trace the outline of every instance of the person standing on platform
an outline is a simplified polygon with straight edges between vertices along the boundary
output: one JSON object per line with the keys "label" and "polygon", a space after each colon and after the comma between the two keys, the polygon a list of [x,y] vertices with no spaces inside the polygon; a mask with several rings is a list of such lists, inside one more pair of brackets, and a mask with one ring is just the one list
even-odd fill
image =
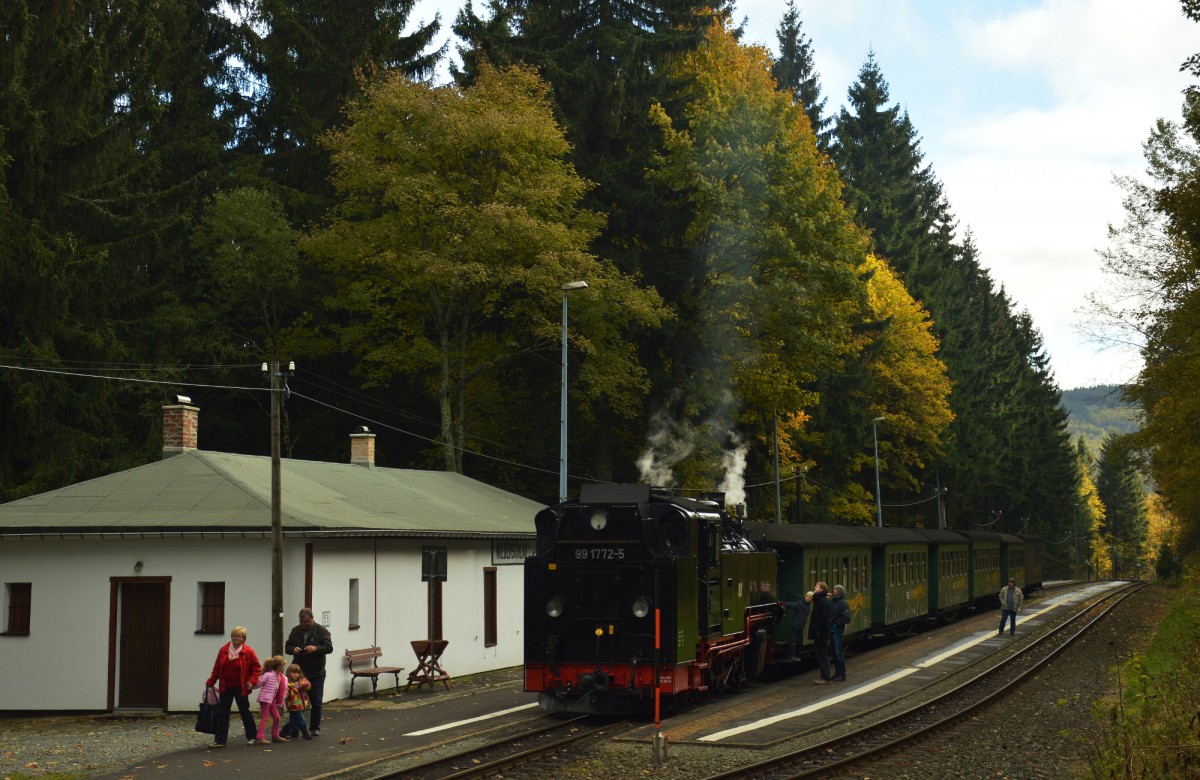
{"label": "person standing on platform", "polygon": [[813,640],[815,653],[820,675],[817,684],[827,684],[832,677],[830,665],[830,601],[828,597],[828,586],[824,581],[818,581],[814,587],[809,632],[809,638]]}
{"label": "person standing on platform", "polygon": [[1006,622],[1011,620],[1010,636],[1015,636],[1017,613],[1021,610],[1023,602],[1023,593],[1016,583],[1015,578],[1009,578],[1007,586],[1000,591],[999,598],[1001,609],[1001,618],[998,635],[1002,637]]}
{"label": "person standing on platform", "polygon": [[790,639],[785,660],[795,660],[797,651],[801,644],[803,635],[803,631],[809,615],[813,598],[813,591],[808,591],[801,600],[790,602],[782,602],[784,607],[790,612]]}
{"label": "person standing on platform", "polygon": [[844,631],[852,620],[852,613],[848,603],[844,597],[844,587],[838,583],[831,591],[830,614],[830,625],[833,657],[836,672],[833,681],[846,681],[846,672],[844,648]]}
{"label": "person standing on platform", "polygon": [[[331,635],[327,628],[315,622],[311,608],[305,607],[299,611],[299,624],[292,629],[287,639],[285,649],[292,654],[293,663],[298,664],[310,686],[308,694],[311,708],[309,731],[313,737],[318,737],[321,723],[323,692],[326,676],[326,658],[333,650]],[[287,736],[299,736],[288,729]]]}

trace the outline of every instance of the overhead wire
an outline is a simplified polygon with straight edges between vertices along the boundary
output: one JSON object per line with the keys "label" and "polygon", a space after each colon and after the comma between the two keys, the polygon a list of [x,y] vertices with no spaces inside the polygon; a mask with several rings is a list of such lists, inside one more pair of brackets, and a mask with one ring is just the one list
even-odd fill
{"label": "overhead wire", "polygon": [[[290,395],[319,405],[356,419],[442,447],[448,446],[460,453],[544,474],[557,474],[558,470],[488,454],[479,450],[446,442],[325,401],[314,396],[298,392],[289,386]],[[1,363],[0,368],[37,373],[135,383],[257,392],[271,392],[271,387],[202,383],[180,378],[162,380]],[[322,380],[325,386],[320,388],[350,401],[369,406],[427,425],[438,426],[438,422],[407,411],[363,392],[331,381],[319,374],[305,370],[299,380],[319,388],[318,380]],[[168,366],[145,364],[119,364],[79,361],[79,364],[119,371],[164,371],[223,370],[259,367],[259,363]],[[473,440],[495,447],[512,450],[532,457],[550,460],[553,456],[506,442],[499,442],[475,435],[469,435]],[[804,474],[781,478],[780,482],[790,482],[802,477],[822,489],[858,503],[871,504],[876,502],[849,495]],[[882,505],[895,508],[919,505],[937,499],[936,494],[905,503],[886,503]],[[747,484],[746,489],[774,485],[773,481]]]}

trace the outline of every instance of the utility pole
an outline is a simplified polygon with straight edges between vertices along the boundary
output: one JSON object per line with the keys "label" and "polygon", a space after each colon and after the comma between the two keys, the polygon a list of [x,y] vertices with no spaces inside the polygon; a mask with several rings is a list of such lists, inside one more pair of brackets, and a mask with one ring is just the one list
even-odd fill
{"label": "utility pole", "polygon": [[773,420],[773,439],[774,461],[775,485],[775,502],[776,506],[775,519],[776,524],[782,524],[780,470],[780,461],[778,437],[778,413],[775,412]]}
{"label": "utility pole", "polygon": [[873,419],[872,423],[874,447],[875,471],[877,514],[877,527],[883,527],[881,496],[880,485],[880,474],[877,429],[877,423],[884,420],[885,416],[878,416]]}
{"label": "utility pole", "polygon": [[[284,650],[283,621],[283,548],[281,498],[281,394],[286,388],[278,361],[272,361],[269,367],[265,362],[261,369],[269,375],[271,396],[271,517],[272,539],[272,592],[271,603],[272,625],[272,655],[282,655]],[[287,375],[294,373],[295,363],[290,361]]]}
{"label": "utility pole", "polygon": [[935,470],[937,491],[937,509],[939,529],[946,530],[945,512],[943,502],[943,490],[940,484],[940,468]]}

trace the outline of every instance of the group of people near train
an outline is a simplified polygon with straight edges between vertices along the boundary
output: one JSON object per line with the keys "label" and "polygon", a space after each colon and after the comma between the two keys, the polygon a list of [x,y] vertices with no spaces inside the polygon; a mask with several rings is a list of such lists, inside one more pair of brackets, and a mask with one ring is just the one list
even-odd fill
{"label": "group of people near train", "polygon": [[[293,656],[290,666],[283,655],[269,657],[261,662],[253,649],[246,643],[247,630],[240,626],[232,629],[229,642],[221,647],[206,685],[208,689],[217,689],[217,716],[211,749],[223,748],[227,744],[232,706],[236,701],[248,745],[268,744],[302,737],[307,740],[319,736],[326,671],[326,657],[333,649],[330,631],[314,621],[312,610],[306,607],[299,612],[299,623],[290,631],[284,649]],[[260,718],[257,725],[250,704],[250,696],[257,689]],[[288,719],[285,724],[281,719],[286,711]],[[269,740],[266,730],[271,722]],[[306,720],[305,713],[309,711],[312,715]]]}
{"label": "group of people near train", "polygon": [[[790,613],[790,637],[785,660],[794,660],[801,642],[806,621],[808,622],[808,637],[812,640],[819,673],[817,684],[846,681],[844,632],[852,620],[852,612],[845,598],[845,588],[836,583],[831,590],[824,581],[818,581],[802,600],[781,603]],[[1008,583],[999,593],[1001,612],[999,635],[1003,635],[1006,623],[1011,623],[1010,635],[1015,635],[1016,617],[1023,607],[1023,595],[1014,578],[1009,578]]]}
{"label": "group of people near train", "polygon": [[782,603],[791,613],[791,633],[786,656],[787,660],[795,659],[797,650],[801,643],[804,628],[807,620],[809,637],[812,641],[820,675],[815,682],[821,684],[846,680],[844,633],[846,627],[852,621],[852,612],[845,598],[845,588],[839,584],[830,589],[824,581],[817,581],[813,590],[807,592],[802,600]]}

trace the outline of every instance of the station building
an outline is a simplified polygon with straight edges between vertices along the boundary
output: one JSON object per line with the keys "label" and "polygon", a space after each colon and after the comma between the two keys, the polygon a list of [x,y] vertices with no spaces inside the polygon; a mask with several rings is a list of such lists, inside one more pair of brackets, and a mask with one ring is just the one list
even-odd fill
{"label": "station building", "polygon": [[[236,625],[248,628],[248,643],[262,659],[272,653],[272,458],[199,450],[197,432],[199,407],[183,402],[165,406],[163,459],[136,468],[0,505],[0,667],[6,671],[0,711],[107,711],[131,709],[183,711],[195,708],[218,651]],[[405,667],[400,683],[418,665],[412,642],[448,641],[439,665],[452,677],[516,666],[522,662],[523,560],[535,548],[534,516],[543,506],[459,474],[375,467],[375,435],[362,428],[351,435],[350,463],[280,460],[284,638],[306,605],[331,632],[335,651],[327,659],[326,701],[346,697],[352,684],[344,651],[379,646],[379,665]],[[389,674],[379,680],[381,690],[395,684]],[[371,691],[360,679],[354,692]]]}

